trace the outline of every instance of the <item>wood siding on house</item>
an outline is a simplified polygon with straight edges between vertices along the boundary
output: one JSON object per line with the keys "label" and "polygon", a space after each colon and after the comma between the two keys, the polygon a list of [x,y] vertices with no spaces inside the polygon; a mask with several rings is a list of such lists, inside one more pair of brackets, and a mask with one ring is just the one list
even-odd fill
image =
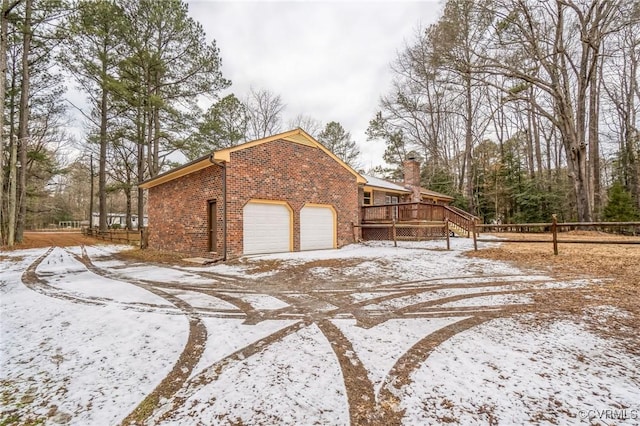
{"label": "wood siding on house", "polygon": [[393,192],[387,192],[383,190],[377,190],[373,189],[373,205],[383,205],[388,203],[386,199],[387,196],[398,197],[398,203],[406,202],[410,202],[410,194],[405,195]]}

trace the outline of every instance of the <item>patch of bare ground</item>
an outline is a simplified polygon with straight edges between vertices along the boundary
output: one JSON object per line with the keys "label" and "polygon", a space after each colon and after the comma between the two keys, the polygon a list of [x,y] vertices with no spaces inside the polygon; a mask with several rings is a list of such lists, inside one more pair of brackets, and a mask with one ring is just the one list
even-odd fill
{"label": "patch of bare ground", "polygon": [[278,259],[268,260],[263,260],[256,262],[249,263],[250,258],[240,258],[227,262],[227,264],[232,265],[246,265],[250,268],[246,271],[251,274],[255,274],[269,272],[281,269],[283,265],[283,261]]}
{"label": "patch of bare ground", "polygon": [[[582,289],[552,290],[536,294],[536,307],[542,318],[565,315],[580,315],[587,319],[594,330],[608,337],[619,338],[630,343],[627,347],[634,352],[640,352],[639,347],[631,342],[637,339],[637,331],[640,327],[640,245],[606,244],[559,244],[559,255],[554,255],[551,243],[526,243],[527,239],[540,239],[542,234],[499,234],[495,236],[513,239],[522,239],[522,243],[504,243],[499,247],[482,249],[476,252],[468,252],[468,256],[508,262],[523,269],[542,271],[560,280],[579,277],[603,279],[600,284],[593,284]],[[592,231],[573,231],[559,234],[559,239],[586,240],[627,240],[640,241],[640,237],[627,237]],[[623,312],[612,312],[609,307],[614,307]]]}
{"label": "patch of bare ground", "polygon": [[173,252],[150,249],[145,249],[133,248],[131,249],[112,254],[114,258],[122,260],[164,264],[169,265],[193,266],[195,264],[184,261],[184,259],[191,256]]}
{"label": "patch of bare ground", "polygon": [[[321,281],[324,288],[329,288],[333,286],[340,286],[345,284],[345,280],[349,280],[353,281],[353,277],[345,273],[348,269],[361,264],[366,259],[356,258],[351,258],[347,259],[331,259],[317,260],[306,262],[299,264],[287,264],[286,267],[281,267],[277,269],[275,274],[268,278],[275,285],[291,286],[293,284],[304,291],[310,291],[318,286],[318,282]],[[315,272],[319,269],[331,270],[331,280],[325,280],[319,279]]]}
{"label": "patch of bare ground", "polygon": [[88,237],[79,232],[28,232],[30,231],[24,233],[24,237],[22,242],[10,248],[6,246],[0,247],[1,250],[15,250],[37,248],[56,246],[61,247],[65,247],[83,245],[90,245],[103,244],[105,242],[94,238]]}

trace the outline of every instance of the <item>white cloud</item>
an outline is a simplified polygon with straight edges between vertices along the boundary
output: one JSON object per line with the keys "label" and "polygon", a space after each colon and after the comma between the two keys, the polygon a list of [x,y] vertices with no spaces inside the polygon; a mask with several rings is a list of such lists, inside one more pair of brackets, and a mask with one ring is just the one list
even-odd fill
{"label": "white cloud", "polygon": [[339,121],[361,146],[363,164],[366,168],[383,163],[384,144],[366,141],[365,131],[378,106],[379,97],[390,89],[393,76],[389,66],[406,42],[413,39],[418,28],[429,25],[438,18],[441,8],[438,1],[359,1],[341,2],[300,1],[296,2],[255,1],[189,1],[190,15],[202,24],[210,39],[215,39],[221,51],[224,76],[233,82],[230,91],[243,98],[251,86],[267,89],[280,95],[287,105],[284,122],[300,113],[324,122]]}

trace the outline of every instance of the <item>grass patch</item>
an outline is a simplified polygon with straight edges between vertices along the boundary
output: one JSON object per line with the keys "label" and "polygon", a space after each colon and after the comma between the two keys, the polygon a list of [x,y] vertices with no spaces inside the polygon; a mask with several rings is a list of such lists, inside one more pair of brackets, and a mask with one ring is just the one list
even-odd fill
{"label": "grass patch", "polygon": [[183,261],[184,258],[189,256],[180,253],[147,249],[132,248],[134,249],[125,250],[114,254],[113,256],[119,259],[132,261],[156,263],[187,266],[193,266],[195,264]]}

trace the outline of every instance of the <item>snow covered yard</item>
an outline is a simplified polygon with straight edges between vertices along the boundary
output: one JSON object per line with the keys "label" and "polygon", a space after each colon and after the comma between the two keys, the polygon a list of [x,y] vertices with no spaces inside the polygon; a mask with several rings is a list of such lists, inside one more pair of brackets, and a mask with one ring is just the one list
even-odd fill
{"label": "snow covered yard", "polygon": [[113,425],[118,424],[410,424],[640,424],[640,356],[629,348],[629,342],[601,332],[597,325],[631,314],[610,306],[586,306],[579,312],[562,311],[563,298],[607,282],[578,276],[565,280],[521,270],[504,263],[465,257],[471,241],[453,238],[451,251],[443,250],[443,242],[354,245],[335,250],[251,257],[224,265],[183,268],[128,262],[113,257],[122,246],[93,246],[0,252],[1,356],[0,425],[39,424]]}

